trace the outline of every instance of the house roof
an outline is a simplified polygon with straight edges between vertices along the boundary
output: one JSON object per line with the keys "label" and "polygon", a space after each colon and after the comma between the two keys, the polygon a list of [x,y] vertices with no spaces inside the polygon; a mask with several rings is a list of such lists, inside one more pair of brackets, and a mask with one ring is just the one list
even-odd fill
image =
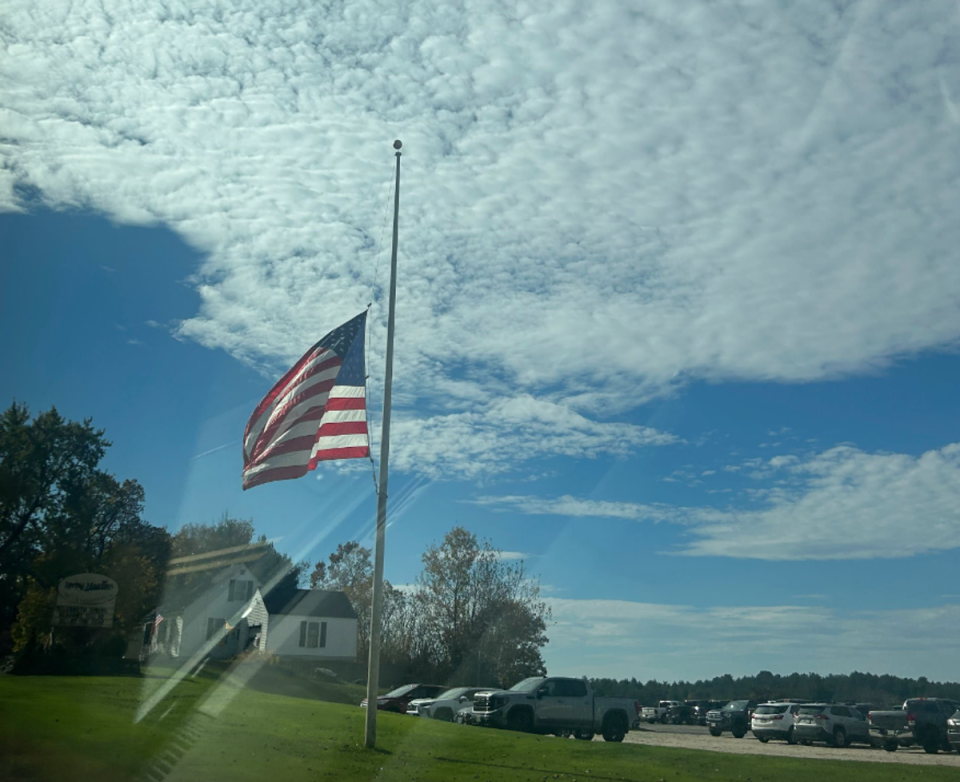
{"label": "house roof", "polygon": [[183,573],[175,574],[167,577],[164,590],[163,601],[159,608],[161,613],[166,612],[170,614],[179,613],[195,603],[200,602],[206,603],[212,600],[216,594],[214,587],[223,582],[227,577],[242,574],[246,578],[256,578],[244,568],[236,568],[237,562],[229,566],[222,566],[217,570],[193,573],[185,581]]}
{"label": "house roof", "polygon": [[264,602],[269,615],[287,615],[332,618],[357,618],[357,614],[345,593],[338,591],[298,589],[284,594],[278,594],[278,589],[265,596]]}

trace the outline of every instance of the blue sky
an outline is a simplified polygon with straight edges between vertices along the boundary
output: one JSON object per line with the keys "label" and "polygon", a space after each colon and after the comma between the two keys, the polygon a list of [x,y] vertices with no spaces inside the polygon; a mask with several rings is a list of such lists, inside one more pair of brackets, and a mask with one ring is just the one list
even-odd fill
{"label": "blue sky", "polygon": [[554,673],[678,679],[732,673],[865,670],[955,680],[960,621],[960,420],[955,399],[960,373],[960,226],[957,209],[960,66],[948,45],[959,23],[951,6],[856,3],[790,10],[664,3],[634,15],[617,2],[507,9],[492,1],[466,11],[414,2],[397,16],[370,2],[328,9],[284,6],[250,15],[212,1],[188,13],[145,5],[13,7],[9,46],[0,62],[2,311],[0,398],[95,420],[113,441],[109,469],[145,485],[149,520],[172,528],[229,514],[249,518],[293,557],[317,560],[342,541],[369,535],[376,506],[369,464],[326,465],[302,480],[240,491],[240,438],[249,413],[277,376],[314,341],[373,301],[369,334],[372,419],[379,421],[393,137],[404,139],[396,390],[386,576],[399,585],[414,580],[424,547],[461,523],[539,574],[555,614],[545,658]]}

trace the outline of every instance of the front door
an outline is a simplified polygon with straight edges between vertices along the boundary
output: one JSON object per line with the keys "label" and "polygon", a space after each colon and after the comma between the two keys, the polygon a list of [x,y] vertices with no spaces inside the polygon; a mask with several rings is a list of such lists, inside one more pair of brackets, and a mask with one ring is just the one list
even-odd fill
{"label": "front door", "polygon": [[593,730],[593,701],[587,690],[586,683],[581,680],[568,679],[562,682],[561,690],[564,694],[566,699],[564,719],[566,724],[585,730]]}
{"label": "front door", "polygon": [[567,725],[565,718],[567,706],[567,699],[563,693],[562,680],[548,679],[538,688],[536,696],[538,701],[536,710],[537,718],[537,724],[546,728],[563,726]]}

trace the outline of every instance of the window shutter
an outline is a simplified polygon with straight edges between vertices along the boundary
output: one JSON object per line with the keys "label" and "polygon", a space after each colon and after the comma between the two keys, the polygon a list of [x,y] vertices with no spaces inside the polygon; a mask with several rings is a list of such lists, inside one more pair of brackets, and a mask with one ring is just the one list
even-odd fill
{"label": "window shutter", "polygon": [[303,620],[300,624],[300,630],[299,647],[306,647],[307,629],[307,622]]}
{"label": "window shutter", "polygon": [[236,586],[236,582],[233,578],[229,582],[228,601],[234,601],[235,599]]}
{"label": "window shutter", "polygon": [[253,596],[254,592],[254,583],[252,580],[247,582],[247,591],[246,600],[250,600]]}
{"label": "window shutter", "polygon": [[327,622],[320,622],[320,634],[319,645],[321,648],[325,648],[326,644],[327,626]]}

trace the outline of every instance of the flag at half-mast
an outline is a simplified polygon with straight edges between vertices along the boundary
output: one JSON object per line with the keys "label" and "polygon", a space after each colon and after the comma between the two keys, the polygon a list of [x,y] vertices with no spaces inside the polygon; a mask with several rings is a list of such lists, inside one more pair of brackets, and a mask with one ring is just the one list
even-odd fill
{"label": "flag at half-mast", "polygon": [[364,347],[366,310],[321,339],[289,370],[256,407],[246,426],[243,447],[243,490],[268,482],[298,478],[313,470],[320,461],[369,457],[369,443],[366,416]]}

